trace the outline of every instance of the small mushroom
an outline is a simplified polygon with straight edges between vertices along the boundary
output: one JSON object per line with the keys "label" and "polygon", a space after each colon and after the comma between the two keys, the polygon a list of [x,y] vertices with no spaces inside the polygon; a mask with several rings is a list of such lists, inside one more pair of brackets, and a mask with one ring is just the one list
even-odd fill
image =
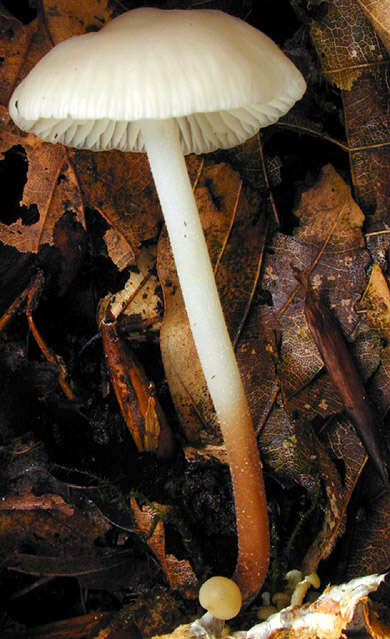
{"label": "small mushroom", "polygon": [[234,618],[240,611],[242,603],[242,599],[241,592],[237,584],[232,580],[222,576],[214,576],[203,583],[199,591],[199,601],[202,607],[206,609],[213,617],[219,620],[228,620]]}
{"label": "small mushroom", "polygon": [[162,208],[192,333],[201,364],[222,432],[229,460],[235,500],[239,554],[235,576],[246,601],[254,597],[263,583],[268,566],[269,544],[266,505],[261,466],[248,405],[218,295],[212,268],[184,158],[187,153],[202,153],[234,147],[254,135],[260,128],[275,123],[305,92],[305,81],[293,64],[268,37],[239,19],[217,10],[167,10],[140,8],[122,14],[97,32],[71,38],[59,44],[44,56],[15,90],[9,104],[10,114],[17,125],[47,141],[95,151],[117,148],[126,151],[146,151]]}

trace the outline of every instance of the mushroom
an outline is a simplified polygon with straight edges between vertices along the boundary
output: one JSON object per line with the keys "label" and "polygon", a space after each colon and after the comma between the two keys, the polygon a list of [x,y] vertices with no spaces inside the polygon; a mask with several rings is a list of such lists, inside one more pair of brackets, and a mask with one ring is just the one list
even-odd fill
{"label": "mushroom", "polygon": [[241,591],[236,583],[232,580],[222,576],[213,576],[203,583],[199,591],[199,599],[200,605],[204,608],[214,617],[219,620],[227,620],[231,619],[237,615],[241,609],[242,601]]}
{"label": "mushroom", "polygon": [[152,8],[139,8],[120,15],[97,32],[73,37],[59,44],[43,57],[16,89],[10,99],[9,112],[19,127],[47,141],[95,151],[117,148],[126,151],[146,151],[164,216],[192,334],[224,440],[231,472],[235,503],[238,541],[238,558],[235,577],[246,602],[255,596],[264,581],[269,559],[269,539],[265,496],[261,466],[250,413],[215,283],[213,272],[184,158],[187,153],[202,153],[234,147],[256,134],[259,128],[275,123],[305,92],[305,81],[293,64],[268,37],[239,19],[217,10],[163,10]]}

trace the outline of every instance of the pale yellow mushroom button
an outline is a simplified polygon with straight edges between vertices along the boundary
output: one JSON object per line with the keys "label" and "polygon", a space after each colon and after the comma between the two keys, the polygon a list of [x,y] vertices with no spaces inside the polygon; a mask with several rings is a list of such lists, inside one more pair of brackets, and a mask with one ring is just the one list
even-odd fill
{"label": "pale yellow mushroom button", "polygon": [[227,620],[236,616],[240,611],[242,603],[241,591],[236,583],[230,579],[220,576],[214,576],[203,583],[199,591],[199,599],[201,606],[216,618],[222,620]]}

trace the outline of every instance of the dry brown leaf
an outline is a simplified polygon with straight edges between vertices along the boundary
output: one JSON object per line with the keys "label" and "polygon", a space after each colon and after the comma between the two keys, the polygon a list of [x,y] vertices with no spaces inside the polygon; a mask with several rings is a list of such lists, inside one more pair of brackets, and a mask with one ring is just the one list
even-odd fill
{"label": "dry brown leaf", "polygon": [[237,360],[240,368],[245,390],[251,411],[256,433],[261,431],[274,404],[279,390],[279,386],[276,376],[277,346],[276,342],[279,325],[269,308],[253,301],[251,309],[249,313],[237,344]]}
{"label": "dry brown leaf", "polygon": [[301,220],[301,225],[297,230],[294,238],[279,234],[275,235],[271,246],[272,254],[267,254],[262,285],[272,294],[275,313],[279,313],[285,309],[280,320],[282,329],[281,360],[278,368],[281,387],[288,403],[288,410],[297,410],[308,419],[314,418],[313,411],[323,417],[340,411],[340,403],[331,386],[320,384],[320,388],[310,383],[324,366],[313,342],[303,314],[303,299],[299,294],[289,305],[288,301],[297,284],[293,269],[303,270],[309,268],[316,257],[320,246],[330,229],[336,223],[332,236],[311,277],[311,285],[325,301],[347,335],[355,328],[359,318],[354,308],[366,283],[366,268],[369,259],[367,251],[362,248],[363,240],[361,229],[364,217],[351,196],[350,189],[332,167],[327,166],[323,170],[316,184],[304,194],[295,213]]}
{"label": "dry brown leaf", "polygon": [[125,241],[134,263],[142,241],[156,238],[161,222],[161,213],[146,154],[126,153],[115,151],[94,153],[86,151],[80,151],[72,150],[71,155],[78,177],[85,204],[99,212],[121,237]]}
{"label": "dry brown leaf", "polygon": [[357,437],[354,429],[349,419],[344,416],[338,416],[333,418],[327,428],[327,437],[331,450],[334,455],[343,465],[343,489],[344,511],[346,510],[348,503],[364,465],[366,460],[366,452],[361,442]]}
{"label": "dry brown leaf", "polygon": [[[22,27],[19,22],[12,18],[2,18],[2,31],[5,35],[1,42],[1,54],[7,61],[2,78],[4,79],[1,94],[1,106],[0,153],[21,145],[26,151],[28,165],[27,182],[23,192],[22,206],[36,208],[38,220],[31,223],[21,219],[9,225],[0,224],[0,238],[3,243],[15,247],[21,252],[37,252],[43,244],[56,245],[56,225],[66,212],[71,212],[73,219],[85,228],[83,205],[77,179],[64,148],[43,143],[34,136],[21,133],[10,120],[7,109],[7,103],[11,90],[20,78],[20,74],[26,72],[28,66],[36,62],[51,46],[42,23],[37,20],[27,27]],[[8,55],[12,49],[13,56]],[[68,252],[72,248],[68,244]]]}
{"label": "dry brown leaf", "polygon": [[42,0],[42,7],[45,14],[47,27],[54,45],[74,35],[79,35],[88,32],[100,29],[112,16],[112,12],[111,3],[107,0],[84,0],[81,2],[78,0]]}
{"label": "dry brown leaf", "polygon": [[386,279],[383,274],[382,270],[378,264],[374,264],[371,273],[370,278],[359,305],[359,311],[363,313],[370,325],[380,332],[386,340],[390,340],[390,290]]}
{"label": "dry brown leaf", "polygon": [[275,405],[261,432],[259,440],[263,459],[282,481],[292,482],[303,487],[310,493],[314,494],[319,487],[318,479],[320,464],[319,442],[310,425],[292,421],[282,406]]}
{"label": "dry brown leaf", "polygon": [[[366,269],[369,259],[367,251],[363,249],[363,238],[361,229],[364,219],[363,214],[352,198],[350,189],[332,167],[326,166],[322,171],[317,183],[302,195],[301,201],[295,213],[300,220],[300,227],[296,230],[294,239],[277,233],[272,243],[273,254],[266,256],[263,285],[272,295],[275,312],[281,314],[282,337],[280,373],[282,386],[287,396],[294,396],[312,380],[322,367],[322,363],[314,347],[303,314],[303,301],[300,293],[289,303],[290,295],[297,285],[292,266],[302,270],[310,268],[329,232],[333,229],[329,242],[311,276],[311,284],[337,319],[345,334],[351,334],[360,319],[355,307],[367,282]],[[322,416],[326,416],[328,408],[334,404],[327,389],[327,396],[321,406],[321,399],[316,408]]]}
{"label": "dry brown leaf", "polygon": [[[117,638],[113,635],[110,635],[110,629],[109,624],[112,618],[112,614],[94,611],[91,613],[59,621],[52,622],[41,626],[36,626],[32,632],[31,628],[24,630],[20,629],[18,633],[18,639],[58,639],[66,637],[72,637],[72,639],[82,639],[85,637],[92,637],[102,639],[132,639],[131,636],[126,637],[126,635]],[[5,630],[2,634],[2,639],[15,639],[15,634],[13,630],[9,631]]]}
{"label": "dry brown leaf", "polygon": [[[0,14],[0,49],[2,61],[0,80],[0,105],[7,105],[14,86],[10,80],[14,80],[18,77],[21,67],[29,49],[33,38],[36,33],[38,25],[37,21],[32,22],[29,26],[24,26],[16,19],[8,15],[3,9]],[[4,121],[4,114],[2,111],[1,121]]]}
{"label": "dry brown leaf", "polygon": [[[378,264],[373,264],[369,281],[358,306],[362,319],[367,321],[368,326],[371,327],[371,338],[368,342],[368,359],[373,364],[372,377],[369,384],[369,392],[380,416],[384,418],[390,407],[389,381],[390,371],[390,349],[388,342],[390,335],[390,290],[386,279]],[[375,366],[374,348],[380,354]],[[377,347],[373,346],[373,342],[378,340]]]}
{"label": "dry brown leaf", "polygon": [[388,476],[383,453],[383,449],[378,432],[378,416],[367,396],[362,377],[343,334],[328,307],[312,289],[307,274],[297,273],[298,279],[305,293],[304,314],[312,336],[337,394],[342,401],[345,413],[351,420],[372,461],[384,484],[388,484]]}
{"label": "dry brown leaf", "polygon": [[331,0],[328,4],[326,16],[322,16],[321,21],[313,22],[311,26],[311,33],[313,40],[320,55],[321,63],[324,74],[333,82],[343,89],[350,90],[355,82],[362,74],[365,68],[378,66],[388,57],[386,51],[366,18],[364,11],[360,7],[357,0]]}
{"label": "dry brown leaf", "polygon": [[359,512],[358,526],[353,526],[349,532],[348,563],[347,570],[348,577],[353,577],[359,574],[365,574],[372,570],[380,571],[387,570],[390,564],[390,527],[389,523],[390,495],[383,491],[376,499],[371,498],[369,502],[362,500],[362,506]]}
{"label": "dry brown leaf", "polygon": [[385,417],[390,409],[390,391],[389,387],[390,369],[390,345],[386,345],[381,352],[381,361],[375,374],[370,381],[369,388],[373,403],[374,402],[381,417]]}
{"label": "dry brown leaf", "polygon": [[[301,567],[305,575],[315,571],[321,561],[329,556],[340,536],[345,532],[346,512],[352,492],[365,459],[365,452],[350,424],[347,420],[336,420],[330,429],[328,435],[333,453],[346,467],[345,477],[342,478],[326,446],[320,440],[308,423],[292,422],[283,408],[275,406],[261,433],[260,444],[263,458],[269,468],[274,471],[282,482],[292,482],[303,487],[309,495],[311,502],[315,504],[322,486],[325,494],[322,506],[323,512],[320,519],[307,506],[308,512],[301,511],[299,518],[301,525],[310,514],[310,524],[312,532],[312,542],[309,547],[302,548],[302,541],[299,541],[299,552],[304,552]],[[297,540],[288,539],[292,547],[296,546]],[[291,535],[297,534],[291,528]]]}
{"label": "dry brown leaf", "polygon": [[127,154],[114,151],[96,154],[79,151],[67,151],[63,146],[44,144],[34,136],[21,133],[10,121],[7,110],[8,99],[14,87],[37,61],[51,48],[53,42],[83,31],[92,25],[98,26],[110,16],[107,2],[97,3],[91,0],[87,3],[64,3],[60,6],[48,0],[44,6],[45,13],[41,13],[35,22],[25,28],[14,18],[1,18],[2,39],[0,54],[8,63],[2,67],[1,106],[0,154],[18,145],[23,147],[27,155],[28,173],[21,206],[36,207],[40,219],[27,225],[22,219],[9,225],[0,224],[0,239],[6,244],[13,246],[22,252],[37,252],[43,243],[54,245],[55,226],[66,211],[71,211],[76,220],[84,225],[84,205],[98,210],[119,235],[129,254],[129,260],[133,262],[141,241],[156,237],[161,219],[159,206],[146,156],[142,154]]}
{"label": "dry brown leaf", "polygon": [[390,172],[390,156],[388,120],[388,116],[390,101],[390,94],[386,66],[380,68],[380,74],[365,73],[353,87],[352,91],[342,93],[348,147],[350,148],[350,160],[351,172],[356,198],[366,215],[369,215],[367,229],[375,231],[386,229],[389,222],[390,194],[389,176]]}
{"label": "dry brown leaf", "polygon": [[365,213],[374,216],[369,225],[375,231],[385,228],[389,220],[390,200],[390,156],[388,118],[390,99],[388,76],[389,55],[382,44],[360,5],[364,5],[373,15],[375,3],[378,7],[384,3],[352,0],[331,0],[327,5],[327,14],[318,22],[313,24],[312,35],[315,46],[320,56],[323,70],[331,82],[335,82],[342,90],[341,94],[343,102],[347,145],[350,151],[351,172],[357,200]]}
{"label": "dry brown leaf", "polygon": [[119,271],[122,271],[134,262],[134,255],[128,243],[123,236],[111,227],[106,231],[104,239],[106,243],[108,255],[117,267]]}
{"label": "dry brown leaf", "polygon": [[150,506],[144,506],[140,509],[135,498],[133,496],[130,501],[132,511],[138,527],[139,532],[143,533],[146,537],[146,542],[158,559],[163,570],[170,584],[173,589],[179,589],[186,592],[188,596],[193,597],[198,583],[197,579],[188,561],[186,560],[179,560],[171,554],[167,554],[165,548],[165,536],[164,523],[159,517],[157,510],[161,513],[168,510],[163,506],[156,503],[154,508]]}
{"label": "dry brown leaf", "polygon": [[[102,307],[110,304],[110,316],[117,320],[122,331],[130,341],[158,340],[163,310],[160,284],[155,272],[156,262],[156,252],[155,247],[143,247],[137,257],[137,265],[130,270],[129,276],[123,289],[113,295],[109,293],[101,302]],[[112,256],[112,245],[106,236],[108,252]],[[110,237],[114,234],[118,237],[112,229]]]}
{"label": "dry brown leaf", "polygon": [[[313,541],[305,556],[302,565],[302,569],[305,574],[309,574],[318,568],[319,563],[330,555],[337,541],[346,532],[347,510],[353,492],[366,460],[366,453],[350,421],[343,417],[336,417],[327,427],[327,436],[331,450],[336,458],[344,467],[343,479],[341,478],[334,462],[324,446],[318,446],[320,457],[319,463],[321,476],[323,480],[327,498],[321,530]],[[369,572],[375,568],[371,565]]]}
{"label": "dry brown leaf", "polygon": [[320,248],[327,238],[331,223],[337,221],[337,225],[328,242],[326,252],[335,254],[342,250],[346,252],[356,250],[364,246],[364,240],[362,234],[362,228],[365,217],[357,203],[352,199],[350,188],[331,165],[325,165],[322,170],[319,178],[313,187],[303,192],[298,206],[294,211],[295,216],[299,219],[299,226],[295,229],[294,237],[304,244],[313,247]]}
{"label": "dry brown leaf", "polygon": [[[327,375],[321,374],[323,366],[303,315],[303,301],[300,293],[289,302],[291,293],[296,287],[296,281],[292,268],[309,269],[324,242],[329,239],[325,249],[311,276],[311,283],[337,318],[345,334],[356,331],[360,317],[354,308],[366,285],[367,252],[363,248],[362,225],[365,217],[352,198],[349,188],[330,166],[324,168],[316,184],[303,194],[296,213],[300,223],[293,238],[276,233],[272,245],[272,252],[266,256],[263,285],[272,294],[275,312],[283,312],[280,318],[281,330],[280,361],[277,369],[286,411],[295,418],[283,435],[283,443],[288,439],[290,447],[279,443],[279,455],[274,457],[278,444],[274,444],[273,459],[269,457],[269,442],[265,449],[266,459],[278,473],[287,471],[297,482],[303,471],[296,462],[291,467],[290,460],[306,458],[302,450],[309,441],[307,428],[304,436],[298,426],[302,422],[311,423],[315,418],[328,419],[331,415],[342,414],[344,407]],[[305,572],[311,572],[323,558],[328,557],[338,538],[345,530],[345,516],[352,492],[365,462],[365,452],[350,422],[344,418],[325,424],[332,454],[346,466],[343,478],[328,451],[320,441],[310,448],[315,460],[310,473],[316,477],[316,470],[323,479],[327,497],[322,527],[307,553],[304,562]],[[272,435],[272,412],[261,437],[263,447]],[[376,370],[379,345],[375,341],[376,349],[374,353],[366,353],[364,361],[366,368],[375,354],[375,365],[369,369],[372,373]],[[287,418],[281,420],[279,415],[276,420],[280,426]],[[306,463],[306,473],[311,465]],[[361,347],[358,355],[365,352]],[[305,455],[308,462],[311,455]]]}
{"label": "dry brown leaf", "polygon": [[13,555],[25,547],[37,556],[39,562],[39,556],[64,557],[83,553],[93,555],[93,548],[97,537],[106,533],[109,527],[107,521],[97,514],[97,510],[91,507],[89,510],[66,503],[61,496],[50,493],[38,497],[26,490],[23,494],[5,496],[4,506],[0,513],[0,538],[3,557],[12,560]]}
{"label": "dry brown leaf", "polygon": [[372,24],[388,51],[390,51],[390,6],[388,0],[357,0],[359,4]]}
{"label": "dry brown leaf", "polygon": [[56,225],[66,212],[71,212],[73,219],[85,227],[83,205],[76,176],[68,161],[65,149],[59,146],[52,146],[38,141],[30,135],[28,140],[6,133],[1,138],[2,151],[17,145],[23,145],[26,152],[29,165],[27,180],[21,205],[27,207],[36,206],[39,213],[39,220],[32,224],[26,224],[21,219],[9,225],[0,223],[0,238],[3,243],[15,247],[21,252],[38,252],[40,247],[44,244],[55,245]]}

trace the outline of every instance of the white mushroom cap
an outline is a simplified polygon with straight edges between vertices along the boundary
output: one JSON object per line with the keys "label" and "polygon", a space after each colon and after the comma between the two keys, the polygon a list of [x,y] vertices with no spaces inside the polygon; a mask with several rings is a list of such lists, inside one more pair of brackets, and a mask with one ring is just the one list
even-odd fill
{"label": "white mushroom cap", "polygon": [[9,107],[11,116],[21,129],[32,132],[49,142],[59,142],[73,147],[97,150],[113,149],[144,151],[144,143],[139,120],[176,118],[184,153],[203,153],[222,148],[231,148],[251,137],[261,128],[277,121],[303,94],[306,88],[303,77],[293,64],[268,37],[239,19],[217,10],[163,10],[151,8],[141,8],[124,13],[104,26],[99,32],[72,37],[53,48],[33,69],[12,94]]}

